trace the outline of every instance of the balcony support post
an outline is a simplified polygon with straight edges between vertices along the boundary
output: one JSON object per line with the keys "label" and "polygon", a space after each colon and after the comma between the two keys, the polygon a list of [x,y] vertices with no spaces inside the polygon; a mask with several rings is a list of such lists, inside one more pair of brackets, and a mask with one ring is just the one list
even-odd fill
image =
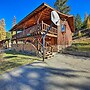
{"label": "balcony support post", "polygon": [[16,45],[18,46],[17,34],[17,29],[16,32]]}
{"label": "balcony support post", "polygon": [[60,26],[57,26],[57,52],[60,52],[60,40],[61,28]]}
{"label": "balcony support post", "polygon": [[13,35],[13,31],[11,31],[11,47],[13,44],[12,38],[14,37],[12,37]]}
{"label": "balcony support post", "polygon": [[42,32],[43,30],[43,20],[41,23],[42,27],[41,25]]}

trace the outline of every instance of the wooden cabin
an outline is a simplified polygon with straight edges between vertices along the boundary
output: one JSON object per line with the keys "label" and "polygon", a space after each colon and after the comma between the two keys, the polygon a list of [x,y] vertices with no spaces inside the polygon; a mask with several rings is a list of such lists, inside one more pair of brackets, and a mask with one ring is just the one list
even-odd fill
{"label": "wooden cabin", "polygon": [[[42,35],[45,31],[46,33],[47,28],[50,27],[51,21],[51,11],[55,10],[59,15],[60,17],[60,24],[62,25],[58,26],[58,27],[53,24],[52,28],[50,30],[47,34],[45,40],[45,54],[52,52],[56,52],[61,50],[63,48],[70,46],[72,43],[72,34],[74,31],[74,17],[71,15],[66,15],[56,10],[48,5],[44,3],[42,4],[32,12],[24,18],[10,30],[13,36],[12,36],[12,49],[14,49],[18,51],[23,51],[36,53],[40,53],[41,52],[42,54]],[[13,35],[13,31],[14,33],[17,32],[15,33],[17,34]]]}

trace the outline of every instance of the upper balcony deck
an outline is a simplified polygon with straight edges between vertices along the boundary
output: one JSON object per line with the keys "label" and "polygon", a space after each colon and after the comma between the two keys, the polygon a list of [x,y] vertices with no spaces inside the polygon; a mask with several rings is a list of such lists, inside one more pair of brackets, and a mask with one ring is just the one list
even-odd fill
{"label": "upper balcony deck", "polygon": [[[16,39],[17,37],[17,39],[25,37],[32,35],[36,35],[41,34],[46,31],[48,27],[49,27],[51,26],[43,22],[41,22],[41,23],[28,28],[23,30],[23,31],[16,34],[12,36],[12,39]],[[53,35],[57,35],[57,29],[58,28],[52,27],[50,31],[49,30],[48,34]]]}

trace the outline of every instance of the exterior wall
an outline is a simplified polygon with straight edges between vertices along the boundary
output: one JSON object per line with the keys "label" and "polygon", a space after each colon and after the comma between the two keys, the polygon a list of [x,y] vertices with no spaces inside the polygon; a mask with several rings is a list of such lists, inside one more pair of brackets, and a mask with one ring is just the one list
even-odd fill
{"label": "exterior wall", "polygon": [[60,40],[59,49],[60,50],[63,48],[70,46],[72,42],[72,34],[71,30],[67,21],[65,23],[65,32],[63,32],[65,33],[59,32],[59,37],[60,35],[59,40]]}
{"label": "exterior wall", "polygon": [[[45,40],[46,40],[47,43],[48,41],[49,45],[50,45],[55,49],[52,51],[58,51],[58,47],[59,45],[59,50],[61,50],[63,48],[70,46],[72,42],[72,34],[71,30],[67,21],[65,23],[66,29],[65,33],[62,33],[60,30],[59,33],[59,41],[58,39],[59,43],[58,45],[57,40],[57,38],[48,36],[47,35]],[[25,44],[21,43],[23,44],[18,44],[18,46],[15,44],[17,43],[13,44],[12,49],[15,49],[17,51],[22,51],[33,52],[33,53],[37,52],[37,50],[36,48],[33,44],[29,43]],[[29,39],[29,37],[25,40],[29,40],[33,41],[35,39],[30,37]],[[36,37],[38,38],[38,41],[39,39],[42,44],[42,41],[41,36]],[[59,29],[60,29],[60,28],[59,27]]]}
{"label": "exterior wall", "polygon": [[19,45],[13,44],[12,46],[12,50],[20,51],[24,51],[34,53],[38,52],[37,51],[36,47],[32,44],[30,43],[26,44],[17,44]]}
{"label": "exterior wall", "polygon": [[65,39],[66,46],[67,44],[68,46],[72,44],[72,33],[70,28],[68,24],[68,22],[66,22],[66,28]]}
{"label": "exterior wall", "polygon": [[56,45],[58,43],[54,40],[57,40],[57,38],[51,37],[49,36],[48,38],[47,35],[45,41],[49,43],[49,45]]}

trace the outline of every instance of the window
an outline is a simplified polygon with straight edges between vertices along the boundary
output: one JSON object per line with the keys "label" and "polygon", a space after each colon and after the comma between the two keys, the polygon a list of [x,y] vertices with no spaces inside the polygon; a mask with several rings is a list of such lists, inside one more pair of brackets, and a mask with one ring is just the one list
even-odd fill
{"label": "window", "polygon": [[65,32],[66,30],[66,26],[63,24],[61,24],[61,32]]}

